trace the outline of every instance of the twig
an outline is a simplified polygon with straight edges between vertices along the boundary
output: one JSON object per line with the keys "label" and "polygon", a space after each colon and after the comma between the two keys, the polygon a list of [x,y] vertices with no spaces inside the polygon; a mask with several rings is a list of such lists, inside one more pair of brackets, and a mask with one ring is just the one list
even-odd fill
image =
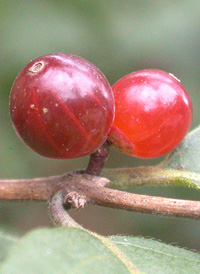
{"label": "twig", "polygon": [[47,200],[51,197],[51,193],[58,183],[62,183],[65,179],[65,175],[60,175],[62,176],[54,176],[45,178],[23,179],[15,179],[17,180],[8,179],[0,180],[0,200]]}
{"label": "twig", "polygon": [[[85,202],[82,200],[81,204],[90,203],[102,206],[115,208],[138,212],[162,215],[195,219],[200,219],[200,202],[196,201],[173,199],[135,194],[107,188],[104,186],[109,186],[110,181],[105,178],[97,177],[85,174],[77,174],[70,173],[60,176],[56,176],[47,178],[43,178],[28,180],[0,180],[0,200],[47,200],[51,198],[53,194],[59,190],[64,190],[66,197],[70,193],[77,193],[77,197],[85,197]],[[74,200],[73,196],[70,196],[71,200],[71,205],[74,207],[78,207],[80,203]],[[69,204],[69,199],[67,203]]]}

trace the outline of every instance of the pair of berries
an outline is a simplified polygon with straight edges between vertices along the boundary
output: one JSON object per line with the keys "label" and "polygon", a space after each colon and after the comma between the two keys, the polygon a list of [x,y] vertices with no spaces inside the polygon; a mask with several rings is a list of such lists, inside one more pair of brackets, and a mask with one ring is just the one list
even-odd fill
{"label": "pair of berries", "polygon": [[135,157],[152,158],[160,156],[171,151],[181,142],[188,130],[192,119],[192,105],[188,93],[177,78],[163,71],[150,69],[134,72],[122,78],[111,87],[104,75],[90,62],[80,57],[62,53],[41,56],[29,63],[18,75],[12,87],[10,99],[10,111],[12,120],[17,133],[28,146],[43,156],[60,159],[69,159],[84,156],[92,153],[100,147],[107,139],[120,150]]}

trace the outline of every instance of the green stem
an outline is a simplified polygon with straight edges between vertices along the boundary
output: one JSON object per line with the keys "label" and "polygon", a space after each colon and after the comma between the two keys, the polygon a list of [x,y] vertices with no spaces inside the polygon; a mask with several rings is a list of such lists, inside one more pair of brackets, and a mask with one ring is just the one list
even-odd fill
{"label": "green stem", "polygon": [[83,227],[78,224],[75,220],[71,218],[67,211],[64,207],[63,203],[65,196],[64,198],[64,194],[62,190],[61,190],[57,192],[56,192],[50,200],[49,203],[49,207],[50,215],[55,225],[60,226],[78,228],[83,229]]}
{"label": "green stem", "polygon": [[[108,187],[122,189],[128,187],[135,187],[148,185],[161,185],[159,186],[168,185],[178,185],[190,187],[194,187],[200,189],[200,173],[184,171],[180,170],[168,169],[163,169],[159,166],[152,167],[147,166],[147,167],[126,168],[114,169],[106,169],[102,171],[101,176],[108,178],[111,182]],[[199,185],[196,183],[199,182]]]}

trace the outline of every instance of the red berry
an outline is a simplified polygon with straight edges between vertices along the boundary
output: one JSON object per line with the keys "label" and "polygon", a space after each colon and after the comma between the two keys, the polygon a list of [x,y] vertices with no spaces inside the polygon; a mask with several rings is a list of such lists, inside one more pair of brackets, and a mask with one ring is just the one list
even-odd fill
{"label": "red berry", "polygon": [[142,71],[134,72],[122,78],[112,86],[115,99],[116,110],[114,123],[111,129],[109,139],[116,147],[126,153],[136,157],[147,158],[154,158],[166,154],[175,148],[183,139],[190,126],[192,118],[192,106],[190,98],[187,92],[178,79],[171,74],[158,70],[147,69]]}
{"label": "red berry", "polygon": [[47,157],[64,159],[80,157],[94,152],[106,139],[111,127],[114,116],[114,100],[112,90],[108,82],[105,77],[92,63],[77,56],[61,53],[42,56],[29,63],[18,75],[12,87],[10,99],[10,111],[12,120],[15,128],[18,134],[29,147],[40,154]]}

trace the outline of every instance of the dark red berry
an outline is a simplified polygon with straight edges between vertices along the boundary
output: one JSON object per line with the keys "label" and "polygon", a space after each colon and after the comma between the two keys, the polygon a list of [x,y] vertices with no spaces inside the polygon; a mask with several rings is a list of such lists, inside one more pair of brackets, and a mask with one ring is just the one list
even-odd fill
{"label": "dark red berry", "polygon": [[182,141],[190,126],[192,118],[192,106],[190,98],[187,92],[178,79],[171,74],[158,70],[149,69],[132,73],[122,78],[113,85],[113,90],[115,101],[116,110],[114,123],[111,129],[109,138],[116,147],[126,153],[136,157],[147,158],[152,158],[160,156],[171,151]]}
{"label": "dark red berry", "polygon": [[64,159],[80,157],[94,152],[106,139],[111,127],[114,116],[114,100],[112,90],[104,75],[90,62],[80,57],[68,54],[59,53],[42,56],[29,63],[18,75],[12,87],[10,98],[10,111],[12,120],[17,133],[28,146],[40,154],[47,157]]}

